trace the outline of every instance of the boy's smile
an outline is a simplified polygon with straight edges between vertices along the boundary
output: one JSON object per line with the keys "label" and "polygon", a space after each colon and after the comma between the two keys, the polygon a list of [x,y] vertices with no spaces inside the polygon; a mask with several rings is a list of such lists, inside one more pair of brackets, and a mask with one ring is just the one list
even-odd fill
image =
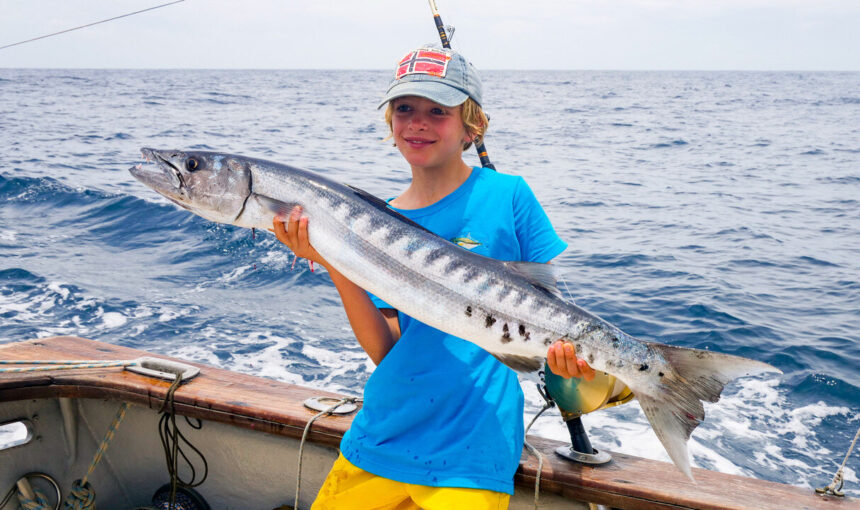
{"label": "boy's smile", "polygon": [[463,145],[469,138],[460,115],[461,106],[447,107],[425,98],[416,96],[406,96],[394,100],[394,109],[392,117],[392,129],[395,143],[403,156],[411,166],[428,169],[444,167],[462,162]]}

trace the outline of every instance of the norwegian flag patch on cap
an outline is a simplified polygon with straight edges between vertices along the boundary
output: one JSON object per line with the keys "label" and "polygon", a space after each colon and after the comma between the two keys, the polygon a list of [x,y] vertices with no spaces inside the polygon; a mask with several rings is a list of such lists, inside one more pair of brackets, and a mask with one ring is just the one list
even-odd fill
{"label": "norwegian flag patch on cap", "polygon": [[396,72],[396,78],[398,80],[407,75],[414,74],[423,74],[435,76],[442,78],[446,76],[448,64],[452,57],[449,53],[440,50],[430,49],[420,49],[411,52],[402,58],[398,65]]}

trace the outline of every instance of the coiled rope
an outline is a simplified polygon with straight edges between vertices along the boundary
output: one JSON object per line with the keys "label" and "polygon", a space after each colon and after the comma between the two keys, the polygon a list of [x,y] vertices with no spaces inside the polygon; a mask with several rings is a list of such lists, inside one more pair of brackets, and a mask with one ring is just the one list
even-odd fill
{"label": "coiled rope", "polygon": [[[182,382],[182,373],[177,373],[175,379],[168,390],[162,407],[159,412],[163,414],[159,421],[159,434],[165,454],[165,458],[170,479],[170,490],[169,509],[173,509],[176,501],[177,487],[193,488],[202,484],[208,476],[208,463],[202,452],[191,443],[179,429],[176,423],[175,408],[175,393]],[[193,450],[203,463],[203,473],[201,479],[197,481],[197,472],[193,464],[180,445],[180,441]],[[187,481],[180,479],[178,473],[178,464],[180,455],[184,460],[191,472],[191,478]],[[195,425],[186,415],[185,419],[188,425],[197,430],[202,429],[202,421],[198,419]]]}
{"label": "coiled rope", "polygon": [[860,426],[856,433],[853,440],[850,445],[845,457],[829,485],[825,487],[815,489],[815,493],[831,495],[842,497],[845,494],[841,490],[844,484],[843,470],[860,436]]}
{"label": "coiled rope", "polygon": [[63,510],[95,510],[95,492],[90,484],[87,480],[101,459],[116,431],[125,416],[129,405],[127,402],[123,402],[119,408],[113,421],[101,442],[92,460],[85,476],[81,479],[74,481],[69,494],[63,502]]}
{"label": "coiled rope", "polygon": [[315,415],[308,421],[304,429],[300,443],[298,459],[297,473],[296,490],[293,509],[298,510],[299,506],[299,500],[302,475],[303,449],[309,432],[311,427],[316,420],[324,416],[328,416],[334,413],[336,409],[342,405],[352,403],[360,403],[363,399],[355,397],[346,397]]}

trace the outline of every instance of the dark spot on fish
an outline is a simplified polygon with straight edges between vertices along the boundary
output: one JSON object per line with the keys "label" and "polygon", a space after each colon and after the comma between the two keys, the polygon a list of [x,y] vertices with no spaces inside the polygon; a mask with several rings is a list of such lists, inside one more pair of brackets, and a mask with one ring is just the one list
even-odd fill
{"label": "dark spot on fish", "polygon": [[412,258],[415,254],[422,246],[421,240],[416,238],[411,238],[408,242],[405,250],[407,258]]}
{"label": "dark spot on fish", "polygon": [[613,338],[612,343],[613,348],[618,348],[620,343],[620,342],[617,338]]}
{"label": "dark spot on fish", "polygon": [[471,317],[472,315],[472,308],[471,306],[467,306],[465,312],[465,314],[467,317]]}
{"label": "dark spot on fish", "polygon": [[456,258],[453,258],[446,266],[445,270],[449,273],[452,273],[458,270],[465,265],[464,263]]}
{"label": "dark spot on fish", "polygon": [[646,364],[644,363],[640,365],[638,369],[640,371],[647,371],[649,368],[650,367]]}
{"label": "dark spot on fish", "polygon": [[434,262],[444,254],[444,250],[440,249],[441,248],[437,248],[430,251],[425,257],[424,262],[427,264],[431,264]]}
{"label": "dark spot on fish", "polygon": [[577,344],[574,344],[575,353],[578,354],[582,351],[582,347],[580,343],[575,343]]}
{"label": "dark spot on fish", "polygon": [[503,343],[507,343],[511,341],[512,340],[510,335],[509,328],[507,323],[506,322],[503,326],[503,330],[502,341]]}
{"label": "dark spot on fish", "polygon": [[552,338],[550,337],[546,337],[543,342],[544,342],[545,345],[551,345],[552,341]]}
{"label": "dark spot on fish", "polygon": [[595,363],[594,362],[595,358],[593,354],[588,354],[587,359],[589,364]]}
{"label": "dark spot on fish", "polygon": [[474,279],[479,274],[477,269],[475,268],[468,268],[464,273],[462,279],[463,282],[468,282]]}
{"label": "dark spot on fish", "polygon": [[524,337],[525,341],[531,340],[530,339],[530,332],[526,331],[526,329],[524,325],[520,324],[518,329],[520,336]]}
{"label": "dark spot on fish", "polygon": [[496,318],[492,317],[491,315],[487,315],[486,318],[485,323],[485,327],[489,328],[496,322]]}
{"label": "dark spot on fish", "polygon": [[403,231],[400,229],[390,229],[385,238],[386,245],[393,245],[403,237]]}
{"label": "dark spot on fish", "polygon": [[658,376],[660,377],[664,377],[664,373],[662,372],[658,372]]}
{"label": "dark spot on fish", "polygon": [[371,234],[376,232],[381,229],[387,226],[386,222],[380,218],[375,216],[368,216],[367,219],[368,225],[369,225],[367,229]]}

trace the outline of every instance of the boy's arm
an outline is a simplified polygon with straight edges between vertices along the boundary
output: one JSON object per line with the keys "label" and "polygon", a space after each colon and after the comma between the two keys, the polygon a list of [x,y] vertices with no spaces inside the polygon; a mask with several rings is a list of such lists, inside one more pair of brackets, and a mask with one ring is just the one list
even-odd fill
{"label": "boy's arm", "polygon": [[340,295],[348,320],[359,343],[377,366],[387,354],[399,338],[400,332],[396,309],[378,309],[371,300],[366,291],[349,280],[340,273],[330,267],[326,266],[330,276]]}
{"label": "boy's arm", "polygon": [[400,333],[396,310],[388,309],[381,311],[374,305],[365,291],[330,266],[309,243],[307,232],[308,218],[301,215],[301,208],[295,207],[291,213],[285,226],[283,219],[274,218],[273,230],[277,238],[291,249],[297,257],[304,258],[326,267],[343,303],[350,324],[358,341],[374,363],[378,365],[393,346],[399,337]]}

